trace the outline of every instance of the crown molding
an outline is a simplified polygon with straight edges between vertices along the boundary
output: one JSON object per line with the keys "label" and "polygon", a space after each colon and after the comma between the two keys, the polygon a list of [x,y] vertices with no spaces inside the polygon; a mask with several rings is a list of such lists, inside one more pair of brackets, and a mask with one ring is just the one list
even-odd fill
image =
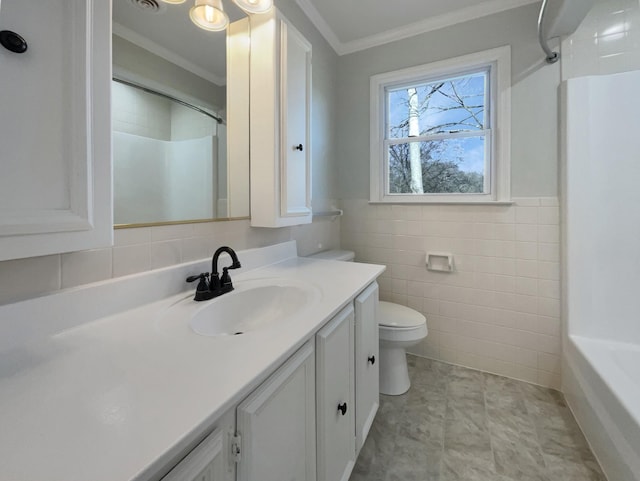
{"label": "crown molding", "polygon": [[338,38],[335,33],[315,7],[309,0],[295,0],[296,2],[334,50],[340,55],[344,45]]}
{"label": "crown molding", "polygon": [[113,34],[122,38],[186,70],[219,86],[226,86],[226,78],[221,77],[208,70],[201,67],[185,59],[179,55],[149,39],[126,27],[121,24],[114,22],[112,28]]}
{"label": "crown molding", "polygon": [[341,42],[335,33],[309,0],[295,0],[300,7],[328,42],[334,49],[339,56],[352,53],[447,27],[460,23],[491,15],[537,2],[541,0],[488,0],[472,6],[453,11],[449,13],[429,18],[400,27],[384,31],[378,34],[347,42]]}

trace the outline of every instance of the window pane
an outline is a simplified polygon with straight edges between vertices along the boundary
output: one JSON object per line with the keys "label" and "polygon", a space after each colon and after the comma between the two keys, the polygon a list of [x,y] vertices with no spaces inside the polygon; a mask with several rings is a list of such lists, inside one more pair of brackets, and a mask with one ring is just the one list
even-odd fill
{"label": "window pane", "polygon": [[402,138],[463,131],[475,131],[487,129],[485,117],[487,70],[464,76],[397,89],[387,89],[389,127],[388,138]]}
{"label": "window pane", "polygon": [[[454,138],[436,140],[424,142],[411,142],[393,145],[389,146],[389,194],[484,193],[484,177],[489,174],[485,172],[485,136]],[[416,175],[412,178],[412,166],[414,166]]]}

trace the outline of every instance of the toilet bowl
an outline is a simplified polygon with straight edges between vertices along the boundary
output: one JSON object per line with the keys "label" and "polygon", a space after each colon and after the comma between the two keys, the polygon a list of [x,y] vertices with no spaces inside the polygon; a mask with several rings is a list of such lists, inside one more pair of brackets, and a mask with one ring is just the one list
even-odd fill
{"label": "toilet bowl", "polygon": [[[416,344],[426,337],[428,332],[425,316],[411,308],[390,302],[380,301],[378,309],[379,340],[380,346],[379,360],[380,383],[380,393],[390,395],[399,395],[407,392],[410,387],[405,349]],[[312,258],[330,260],[353,261],[355,257],[354,252],[342,250],[329,250],[310,256]]]}
{"label": "toilet bowl", "polygon": [[426,318],[420,313],[410,308],[390,302],[380,301],[378,313],[380,353],[380,392],[389,395],[398,395],[407,392],[410,386],[405,349],[418,343],[428,335]]}

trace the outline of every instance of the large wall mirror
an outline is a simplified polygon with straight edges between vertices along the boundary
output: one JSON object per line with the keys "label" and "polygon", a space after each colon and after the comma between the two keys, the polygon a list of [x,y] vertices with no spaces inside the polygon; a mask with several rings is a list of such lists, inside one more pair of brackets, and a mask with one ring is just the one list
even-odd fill
{"label": "large wall mirror", "polygon": [[[113,0],[113,60],[112,107],[114,184],[114,222],[117,227],[200,221],[249,216],[248,208],[230,209],[230,199],[244,199],[237,204],[248,205],[248,179],[237,182],[230,182],[227,142],[228,134],[227,111],[227,55],[226,32],[203,31],[191,22],[188,12],[193,2],[171,5],[158,0]],[[246,15],[231,2],[225,2],[231,23]]]}

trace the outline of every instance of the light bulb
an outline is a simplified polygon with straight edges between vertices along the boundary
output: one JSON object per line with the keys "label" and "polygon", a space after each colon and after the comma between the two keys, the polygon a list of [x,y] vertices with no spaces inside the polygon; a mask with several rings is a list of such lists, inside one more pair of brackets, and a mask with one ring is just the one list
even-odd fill
{"label": "light bulb", "polygon": [[192,22],[200,28],[210,31],[221,31],[225,29],[229,23],[229,19],[226,13],[224,12],[221,0],[195,0],[195,4],[190,10],[189,14]]}
{"label": "light bulb", "polygon": [[204,8],[204,15],[207,22],[211,23],[213,22],[215,17],[214,16],[215,12],[214,8],[208,5],[207,4]]}
{"label": "light bulb", "polygon": [[268,11],[272,8],[273,4],[273,0],[233,0],[236,5],[246,12],[251,13],[264,13]]}

